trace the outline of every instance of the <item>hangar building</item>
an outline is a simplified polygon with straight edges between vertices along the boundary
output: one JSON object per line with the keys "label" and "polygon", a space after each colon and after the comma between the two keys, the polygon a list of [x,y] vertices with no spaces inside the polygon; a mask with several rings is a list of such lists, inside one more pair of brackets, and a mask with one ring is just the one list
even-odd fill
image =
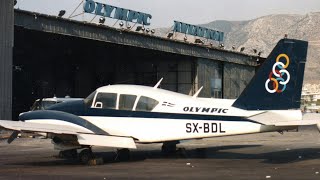
{"label": "hangar building", "polygon": [[203,97],[226,98],[230,99],[237,98],[249,82],[255,73],[257,57],[206,45],[190,43],[156,36],[149,34],[132,31],[125,29],[104,26],[93,23],[83,22],[20,10],[14,10],[14,0],[2,0],[0,6],[0,119],[16,119],[19,113],[28,110],[35,99],[54,96],[63,97],[67,95],[73,97],[85,97],[98,87],[111,84],[137,84],[154,86],[160,78],[164,78],[161,88],[192,95],[202,86],[205,87],[199,96]]}

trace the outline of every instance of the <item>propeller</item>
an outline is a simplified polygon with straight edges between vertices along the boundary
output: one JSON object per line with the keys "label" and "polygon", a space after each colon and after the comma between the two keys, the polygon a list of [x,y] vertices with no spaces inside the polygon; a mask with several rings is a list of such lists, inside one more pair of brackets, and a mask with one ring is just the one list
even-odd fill
{"label": "propeller", "polygon": [[7,143],[10,144],[17,138],[19,133],[21,132],[18,131],[14,131],[9,138],[8,137]]}

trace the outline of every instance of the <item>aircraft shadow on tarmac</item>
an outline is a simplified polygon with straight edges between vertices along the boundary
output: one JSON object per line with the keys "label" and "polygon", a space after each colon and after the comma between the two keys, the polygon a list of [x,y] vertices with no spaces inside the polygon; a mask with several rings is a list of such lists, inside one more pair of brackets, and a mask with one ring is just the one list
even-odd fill
{"label": "aircraft shadow on tarmac", "polygon": [[254,159],[262,159],[261,163],[276,164],[292,163],[302,161],[313,159],[320,159],[320,148],[307,148],[287,150],[279,151],[275,151],[263,153],[244,153],[228,151],[228,150],[244,148],[248,148],[259,147],[263,145],[233,145],[231,146],[226,146],[206,148],[195,149],[189,150],[182,150],[176,154],[168,155],[161,153],[161,151],[137,151],[132,153],[130,161],[139,161],[147,159],[162,159],[166,158],[177,159],[234,159],[244,159],[242,160],[249,159],[247,160]]}
{"label": "aircraft shadow on tarmac", "polygon": [[[262,153],[242,153],[227,151],[233,149],[250,148],[259,147],[263,145],[234,145],[230,146],[225,146],[205,148],[185,150],[183,149],[174,154],[164,154],[159,150],[139,151],[135,151],[131,152],[130,160],[125,161],[121,161],[116,158],[116,152],[95,152],[96,157],[102,157],[104,161],[104,164],[118,163],[129,162],[136,162],[143,161],[149,159],[221,159],[231,159],[250,160],[255,159],[262,160],[261,163],[275,164],[279,164],[292,163],[314,159],[320,159],[320,148],[307,148],[287,150],[270,152]],[[32,162],[19,163],[9,164],[12,165],[17,165],[40,166],[62,166],[79,165],[79,162],[77,160],[63,159],[56,159],[58,160],[42,161],[37,162],[36,160]]]}

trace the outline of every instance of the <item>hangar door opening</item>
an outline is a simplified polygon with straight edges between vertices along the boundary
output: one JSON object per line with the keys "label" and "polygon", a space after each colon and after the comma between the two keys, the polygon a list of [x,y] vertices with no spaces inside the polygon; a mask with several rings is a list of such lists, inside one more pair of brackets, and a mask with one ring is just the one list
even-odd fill
{"label": "hangar door opening", "polygon": [[13,73],[13,117],[16,118],[19,113],[27,111],[36,99],[56,96],[57,97],[85,97],[97,88],[103,86],[111,84],[133,84],[154,86],[160,78],[164,78],[161,88],[188,94],[194,93],[196,59],[195,58],[158,51],[134,47],[120,45],[50,33],[35,31],[26,29],[19,27],[15,27],[14,57],[13,62],[14,66]]}

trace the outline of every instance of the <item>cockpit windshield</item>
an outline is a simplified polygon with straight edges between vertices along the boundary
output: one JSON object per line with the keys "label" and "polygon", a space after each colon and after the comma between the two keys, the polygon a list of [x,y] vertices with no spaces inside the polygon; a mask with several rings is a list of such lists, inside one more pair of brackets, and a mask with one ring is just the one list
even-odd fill
{"label": "cockpit windshield", "polygon": [[95,91],[91,93],[84,101],[85,104],[89,107],[91,107],[96,93],[96,91]]}
{"label": "cockpit windshield", "polygon": [[51,106],[57,103],[58,103],[60,102],[53,101],[49,101],[37,100],[33,105],[30,110],[33,111],[38,110],[42,110],[46,109]]}

